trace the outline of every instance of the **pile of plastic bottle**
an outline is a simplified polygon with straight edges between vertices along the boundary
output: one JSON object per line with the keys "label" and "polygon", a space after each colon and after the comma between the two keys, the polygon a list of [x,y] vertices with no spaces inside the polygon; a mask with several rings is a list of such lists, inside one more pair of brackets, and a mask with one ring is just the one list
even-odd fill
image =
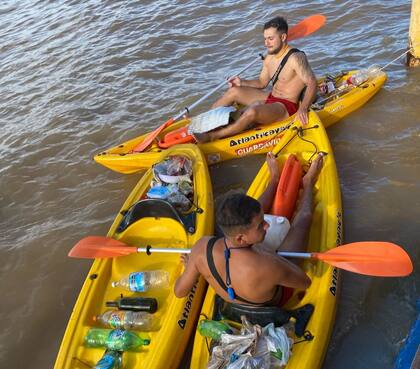
{"label": "pile of plastic bottle", "polygon": [[[155,298],[139,297],[122,297],[114,301],[105,302],[107,307],[117,307],[117,309],[107,310],[101,314],[94,316],[92,320],[102,326],[101,328],[97,327],[91,327],[88,331],[84,339],[84,346],[92,348],[105,348],[106,350],[103,356],[96,364],[93,369],[119,369],[122,365],[122,355],[124,351],[131,351],[150,344],[150,339],[145,337],[142,333],[138,333],[132,332],[132,330],[144,332],[148,332],[156,329],[152,314],[156,312],[157,308],[157,302]],[[118,287],[131,292],[145,292],[152,289],[159,288],[167,288],[169,285],[169,273],[163,270],[153,270],[149,271],[142,271],[130,273],[129,275],[117,281],[112,282],[112,287]]]}
{"label": "pile of plastic bottle", "polygon": [[365,82],[378,76],[381,72],[381,68],[375,65],[373,65],[366,69],[362,69],[353,74],[345,80],[337,83],[337,77],[327,74],[326,76],[318,86],[318,94],[323,97],[329,96],[333,93],[337,94],[341,91],[344,91],[350,88],[358,86]]}
{"label": "pile of plastic bottle", "polygon": [[153,166],[153,172],[154,178],[151,184],[151,188],[146,195],[148,198],[163,199],[169,202],[178,210],[182,212],[186,212],[191,208],[193,196],[192,171],[192,164],[191,160],[182,156],[176,155],[167,157],[164,161],[158,163]]}

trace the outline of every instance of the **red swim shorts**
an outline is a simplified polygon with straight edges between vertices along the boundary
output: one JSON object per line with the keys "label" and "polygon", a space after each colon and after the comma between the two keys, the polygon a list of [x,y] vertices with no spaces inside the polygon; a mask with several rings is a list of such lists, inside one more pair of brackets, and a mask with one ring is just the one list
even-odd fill
{"label": "red swim shorts", "polygon": [[294,115],[298,109],[298,105],[295,103],[288,100],[276,97],[271,94],[271,92],[270,92],[265,102],[265,104],[270,104],[278,102],[283,104],[285,107],[289,115],[290,116]]}
{"label": "red swim shorts", "polygon": [[281,299],[278,304],[279,307],[281,307],[288,302],[288,301],[293,295],[294,289],[288,287],[284,287],[283,285],[282,290],[282,295]]}

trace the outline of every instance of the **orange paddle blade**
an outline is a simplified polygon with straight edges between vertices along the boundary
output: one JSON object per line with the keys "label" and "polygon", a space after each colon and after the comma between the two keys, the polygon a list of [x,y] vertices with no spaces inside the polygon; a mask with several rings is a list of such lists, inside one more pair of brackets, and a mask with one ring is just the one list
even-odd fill
{"label": "orange paddle blade", "polygon": [[174,118],[170,118],[170,119],[156,129],[147,136],[146,136],[144,140],[135,147],[134,147],[132,151],[133,153],[140,152],[144,151],[154,140],[163,130],[174,122]]}
{"label": "orange paddle blade", "polygon": [[99,236],[89,236],[81,240],[72,248],[68,254],[69,257],[80,258],[86,258],[90,259],[95,258],[107,258],[123,256],[138,252],[137,251],[137,248],[129,246],[122,242],[111,238]]}
{"label": "orange paddle blade", "polygon": [[409,275],[413,270],[413,266],[410,257],[402,248],[395,244],[387,242],[365,241],[367,242],[357,242],[339,246],[324,253],[311,253],[312,257],[342,269],[366,275],[382,276],[386,277],[405,276]]}
{"label": "orange paddle blade", "polygon": [[288,34],[288,41],[290,41],[299,38],[304,37],[316,31],[324,25],[326,20],[326,17],[320,14],[316,14],[304,19],[300,22],[290,28]]}

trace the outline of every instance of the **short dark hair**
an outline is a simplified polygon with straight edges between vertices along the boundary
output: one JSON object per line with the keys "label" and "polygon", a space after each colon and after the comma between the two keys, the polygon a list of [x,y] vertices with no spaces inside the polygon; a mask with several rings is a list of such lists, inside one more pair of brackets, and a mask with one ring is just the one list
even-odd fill
{"label": "short dark hair", "polygon": [[282,17],[278,16],[274,18],[265,23],[263,29],[265,30],[269,28],[275,28],[281,33],[287,33],[288,31],[288,26],[287,21]]}
{"label": "short dark hair", "polygon": [[251,224],[254,217],[260,213],[261,209],[260,203],[255,199],[242,193],[234,193],[236,194],[231,194],[223,198],[218,207],[216,214],[216,221],[219,226],[226,235],[232,235],[247,229],[247,227]]}

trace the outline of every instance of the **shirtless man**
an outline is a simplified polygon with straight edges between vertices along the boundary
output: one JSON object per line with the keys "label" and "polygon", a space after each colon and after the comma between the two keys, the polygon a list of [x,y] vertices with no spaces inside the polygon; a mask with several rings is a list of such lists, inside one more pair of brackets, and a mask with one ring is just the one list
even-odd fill
{"label": "shirtless man", "polygon": [[[270,181],[267,188],[258,201],[243,194],[235,194],[227,197],[220,207],[216,216],[218,224],[222,229],[226,237],[215,240],[211,237],[203,237],[194,246],[190,255],[181,257],[185,267],[183,274],[177,279],[174,290],[175,295],[180,298],[187,295],[201,274],[214,289],[225,301],[248,305],[257,305],[278,306],[284,304],[291,295],[290,288],[307,289],[312,282],[298,265],[280,256],[262,251],[257,244],[264,240],[268,227],[268,223],[264,221],[264,212],[269,212],[279,179],[279,170],[277,162],[273,155],[269,153],[266,158],[270,172]],[[303,191],[296,214],[291,224],[290,230],[278,250],[284,251],[301,252],[305,251],[312,218],[313,194],[313,186],[322,167],[323,158],[320,154],[313,162],[303,179]],[[214,244],[211,253],[213,257],[215,269],[226,286],[222,287],[213,275],[210,269],[207,257],[207,248]],[[231,252],[228,261],[229,269],[226,268],[225,247]],[[228,286],[234,290],[234,300],[229,297]]]}
{"label": "shirtless man", "polygon": [[[226,126],[213,131],[194,135],[198,142],[205,142],[231,136],[250,128],[255,124],[268,124],[276,121],[280,121],[296,113],[299,120],[306,126],[308,119],[308,111],[316,95],[317,81],[304,53],[297,50],[291,54],[277,78],[275,76],[281,62],[291,49],[287,42],[288,25],[284,18],[277,17],[264,24],[264,40],[267,54],[258,80],[242,80],[237,76],[230,79],[228,90],[212,107],[231,106],[234,102],[248,107],[238,120]],[[271,92],[262,91],[273,81],[273,88]],[[300,96],[306,85],[306,90],[302,103],[298,104]]]}

